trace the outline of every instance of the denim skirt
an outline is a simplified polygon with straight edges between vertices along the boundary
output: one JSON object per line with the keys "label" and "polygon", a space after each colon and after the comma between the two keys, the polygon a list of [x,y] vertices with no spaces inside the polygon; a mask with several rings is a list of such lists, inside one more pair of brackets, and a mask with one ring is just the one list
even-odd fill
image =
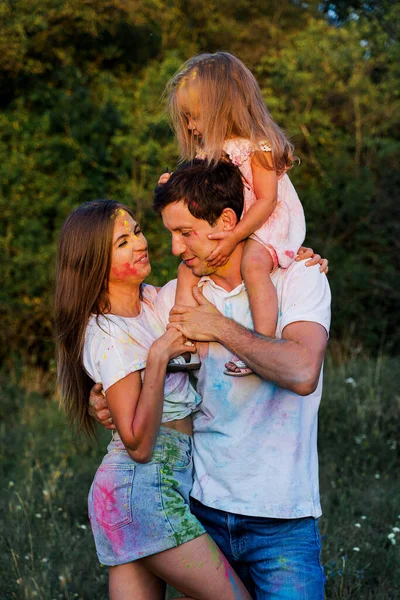
{"label": "denim skirt", "polygon": [[193,481],[193,465],[192,458],[193,442],[192,437],[162,426],[158,435],[150,462],[143,464],[133,461],[127,452],[118,434],[114,434],[106,455],[97,471],[89,493],[89,517],[95,541],[96,549],[100,563],[107,566],[115,566],[136,560],[177,546],[204,534],[205,530],[195,516],[190,512],[189,497]]}

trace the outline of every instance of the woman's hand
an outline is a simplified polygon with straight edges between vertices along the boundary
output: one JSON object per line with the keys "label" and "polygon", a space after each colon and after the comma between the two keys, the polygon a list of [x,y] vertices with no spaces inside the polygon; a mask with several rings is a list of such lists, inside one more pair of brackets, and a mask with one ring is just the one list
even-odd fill
{"label": "woman's hand", "polygon": [[196,345],[187,345],[188,339],[181,332],[174,328],[166,330],[166,333],[156,340],[153,344],[149,352],[149,359],[151,354],[158,353],[167,363],[172,359],[177,357],[187,352],[192,353],[196,353]]}
{"label": "woman's hand", "polygon": [[319,264],[320,266],[320,272],[327,274],[329,270],[328,261],[327,259],[323,258],[318,254],[314,253],[313,249],[301,246],[298,251],[297,257],[294,260],[298,261],[310,259],[305,263],[307,267],[312,266]]}

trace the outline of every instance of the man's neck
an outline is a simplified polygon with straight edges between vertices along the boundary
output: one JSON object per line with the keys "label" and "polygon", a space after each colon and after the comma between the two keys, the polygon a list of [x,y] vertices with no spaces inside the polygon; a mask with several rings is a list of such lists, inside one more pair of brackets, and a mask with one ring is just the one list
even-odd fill
{"label": "man's neck", "polygon": [[239,243],[227,262],[223,267],[219,267],[214,273],[210,274],[210,278],[219,286],[229,292],[239,286],[243,280],[241,273],[241,261],[244,247],[244,243]]}

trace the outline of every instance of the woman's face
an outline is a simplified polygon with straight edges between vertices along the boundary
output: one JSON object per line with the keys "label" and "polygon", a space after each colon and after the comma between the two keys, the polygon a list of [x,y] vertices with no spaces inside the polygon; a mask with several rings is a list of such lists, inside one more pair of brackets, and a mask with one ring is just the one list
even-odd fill
{"label": "woman's face", "polygon": [[113,235],[111,265],[109,278],[109,282],[114,284],[123,283],[136,283],[140,284],[151,272],[151,267],[149,262],[147,241],[141,232],[139,226],[136,222],[127,212],[122,209],[118,209],[115,214],[115,223]]}

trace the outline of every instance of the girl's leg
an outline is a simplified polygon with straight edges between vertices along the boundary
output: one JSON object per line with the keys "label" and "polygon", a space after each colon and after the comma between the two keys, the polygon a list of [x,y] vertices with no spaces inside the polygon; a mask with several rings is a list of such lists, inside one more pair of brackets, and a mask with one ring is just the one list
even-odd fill
{"label": "girl's leg", "polygon": [[192,292],[192,288],[198,284],[199,278],[192,274],[192,272],[183,262],[179,265],[178,269],[177,286],[175,302],[176,304],[188,306],[197,306],[197,303],[194,298]]}
{"label": "girl's leg", "polygon": [[153,574],[170,584],[190,598],[198,600],[252,600],[243,584],[210,536],[204,534],[173,549],[144,558],[140,560]]}
{"label": "girl's leg", "polygon": [[242,276],[245,282],[250,304],[254,327],[254,330],[268,337],[275,337],[276,328],[278,313],[278,302],[276,290],[269,275],[273,268],[273,260],[269,251],[255,240],[248,239],[245,245],[241,265]]}
{"label": "girl's leg", "polygon": [[164,600],[166,587],[165,582],[163,581],[150,571],[139,561],[133,562],[109,568],[109,594],[110,600],[146,600]]}
{"label": "girl's leg", "polygon": [[[188,306],[197,306],[197,302],[195,300],[192,293],[192,288],[198,284],[199,278],[192,274],[191,270],[182,262],[178,269],[177,287],[175,301],[176,304]],[[188,352],[183,354],[186,363],[178,362],[174,358],[168,365],[167,372],[172,372],[193,369],[198,369],[200,366],[199,358],[197,353],[193,354]]]}
{"label": "girl's leg", "polygon": [[[270,277],[270,274],[273,268],[273,259],[268,250],[256,241],[249,239],[246,242],[241,263],[241,270],[248,294],[253,323],[255,331],[269,337],[275,337],[277,319],[278,315],[278,306],[277,293]],[[246,376],[251,374],[252,370],[242,361],[238,357],[234,356],[229,363],[226,363],[226,369],[224,373],[231,376],[240,377]]]}

